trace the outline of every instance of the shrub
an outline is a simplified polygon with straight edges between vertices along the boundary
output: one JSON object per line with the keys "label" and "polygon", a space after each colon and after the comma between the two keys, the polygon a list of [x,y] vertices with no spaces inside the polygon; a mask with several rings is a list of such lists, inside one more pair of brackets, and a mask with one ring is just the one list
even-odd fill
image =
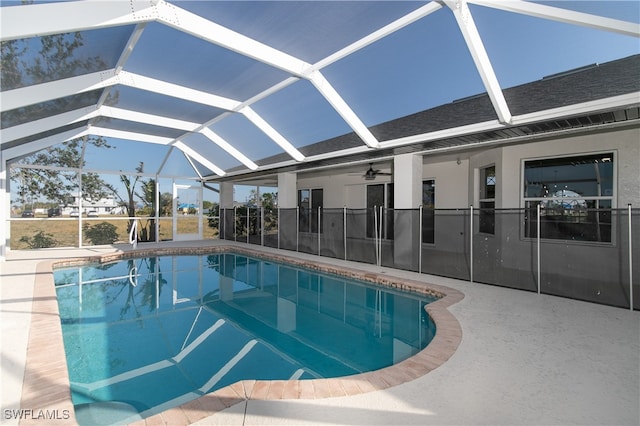
{"label": "shrub", "polygon": [[112,244],[119,239],[116,226],[110,223],[106,222],[102,222],[92,226],[86,223],[83,226],[83,232],[86,238],[94,245]]}
{"label": "shrub", "polygon": [[210,209],[208,213],[207,212],[208,220],[207,218],[208,225],[209,227],[217,229],[219,228],[219,210],[217,209]]}
{"label": "shrub", "polygon": [[54,239],[52,234],[48,234],[43,231],[38,231],[31,239],[27,236],[22,236],[19,241],[25,243],[31,249],[43,248],[47,248],[54,247],[58,245],[58,241]]}

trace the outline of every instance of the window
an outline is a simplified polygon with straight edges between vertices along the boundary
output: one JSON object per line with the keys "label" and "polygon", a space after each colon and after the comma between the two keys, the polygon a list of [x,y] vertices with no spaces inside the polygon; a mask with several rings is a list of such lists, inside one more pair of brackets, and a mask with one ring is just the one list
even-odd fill
{"label": "window", "polygon": [[525,237],[536,237],[537,225],[537,204],[541,209],[540,232],[542,238],[553,239],[598,242],[611,242],[611,212],[614,196],[614,154],[608,153],[524,161],[524,186],[523,190],[525,210]]}
{"label": "window", "polygon": [[378,228],[380,221],[380,207],[386,207],[383,210],[383,233],[382,238],[389,239],[393,239],[394,229],[393,214],[392,210],[394,205],[393,197],[394,183],[388,183],[386,184],[379,184],[367,185],[367,237],[372,238],[376,235],[376,217]]}
{"label": "window", "polygon": [[[323,189],[303,189],[298,191],[299,223],[299,228],[300,232],[305,232],[318,233],[318,211],[320,207],[320,216],[323,205]],[[322,233],[322,221],[320,218],[320,233]]]}
{"label": "window", "polygon": [[422,204],[423,208],[422,215],[422,243],[429,243],[433,244],[435,240],[435,180],[425,180],[422,184]]}
{"label": "window", "polygon": [[496,183],[495,166],[490,166],[480,170],[480,189],[479,200],[480,204],[479,217],[479,233],[494,234],[495,232],[495,203]]}

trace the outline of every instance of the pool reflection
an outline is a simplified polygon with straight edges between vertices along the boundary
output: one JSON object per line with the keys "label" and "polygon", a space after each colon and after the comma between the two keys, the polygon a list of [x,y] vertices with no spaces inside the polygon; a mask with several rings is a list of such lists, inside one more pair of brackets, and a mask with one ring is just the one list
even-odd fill
{"label": "pool reflection", "polygon": [[[114,400],[128,402],[141,412],[154,411],[174,400],[185,401],[240,380],[298,379],[344,376],[377,369],[399,362],[423,349],[435,335],[435,326],[423,307],[433,300],[417,294],[398,292],[361,282],[270,261],[229,253],[202,256],[167,256],[125,260],[109,264],[60,269],[54,272],[75,404]],[[163,389],[150,396],[138,390],[154,388],[168,381],[175,384],[170,391]]]}

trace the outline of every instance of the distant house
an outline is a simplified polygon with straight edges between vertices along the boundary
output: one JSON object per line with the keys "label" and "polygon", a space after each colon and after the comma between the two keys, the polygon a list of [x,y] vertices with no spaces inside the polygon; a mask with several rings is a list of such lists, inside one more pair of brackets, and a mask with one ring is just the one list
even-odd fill
{"label": "distant house", "polygon": [[80,211],[84,214],[90,211],[95,211],[98,215],[109,214],[120,214],[124,213],[124,209],[120,206],[118,204],[114,196],[109,196],[96,200],[90,200],[82,199],[82,203],[80,203],[80,196],[77,194],[73,196],[73,203],[64,207],[62,210],[62,216],[69,216],[72,211]]}
{"label": "distant house", "polygon": [[178,211],[184,212],[182,213],[185,214],[189,213],[189,211],[194,212],[192,211],[198,212],[198,207],[196,204],[190,203],[182,203],[178,204]]}

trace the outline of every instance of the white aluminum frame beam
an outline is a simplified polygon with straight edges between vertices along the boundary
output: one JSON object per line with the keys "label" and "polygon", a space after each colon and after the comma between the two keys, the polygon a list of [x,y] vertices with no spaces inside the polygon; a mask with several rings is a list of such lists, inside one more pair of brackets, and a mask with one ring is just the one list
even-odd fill
{"label": "white aluminum frame beam", "polygon": [[162,145],[169,145],[175,140],[171,138],[142,133],[106,128],[97,126],[89,126],[83,135],[93,135],[135,141],[144,142]]}
{"label": "white aluminum frame beam", "polygon": [[[123,71],[116,75],[115,70],[111,70],[44,83],[3,92],[0,96],[2,108],[8,110],[65,96],[69,93],[80,93],[117,84],[123,85],[174,97],[231,111],[245,109],[244,115],[268,136],[294,158],[298,161],[304,160],[304,156],[288,141],[255,112],[237,101],[208,93],[128,72]],[[202,130],[206,125],[154,116],[149,114],[102,106],[99,110],[101,115],[127,120],[168,127],[174,127],[189,132]],[[226,141],[216,135],[212,140],[252,170],[258,167],[255,164]],[[26,123],[16,131],[23,132],[30,123]],[[3,137],[3,140],[14,140],[12,138]],[[204,133],[208,138],[212,134]],[[60,121],[60,125],[68,124]],[[54,119],[48,123],[55,123]]]}
{"label": "white aluminum frame beam", "polygon": [[584,13],[526,1],[512,0],[467,0],[471,3],[483,6],[502,10],[565,23],[588,27],[599,30],[607,31],[629,36],[640,37],[640,24]]}
{"label": "white aluminum frame beam", "polygon": [[10,110],[44,102],[55,99],[99,89],[114,85],[118,83],[114,70],[107,70],[49,82],[28,86],[6,91],[0,92],[0,111],[4,112]]}
{"label": "white aluminum frame beam", "polygon": [[182,120],[151,114],[113,107],[102,106],[99,110],[99,116],[131,121],[146,124],[182,130],[189,132],[195,131],[200,127],[199,123]]}
{"label": "white aluminum frame beam", "polygon": [[[138,24],[128,40],[127,44],[123,50],[117,63],[116,63],[114,71],[116,75],[120,73],[124,67],[125,63],[129,58],[143,33],[146,27],[146,23],[141,23],[143,24]],[[98,108],[102,106],[108,97],[110,93],[110,87],[109,89],[104,90],[97,104]]]}
{"label": "white aluminum frame beam", "polygon": [[304,155],[276,130],[267,122],[250,107],[246,106],[239,111],[243,115],[276,143],[296,161],[304,161],[305,159]]}
{"label": "white aluminum frame beam", "polygon": [[137,25],[130,37],[119,58],[115,66],[115,72],[116,74],[120,73],[123,69],[125,64],[133,52],[135,47],[139,41],[147,25],[146,22]]}
{"label": "white aluminum frame beam", "polygon": [[[363,140],[370,147],[377,148],[378,142],[368,129],[326,79],[311,64],[238,33],[180,8],[160,2],[161,11],[158,21],[166,25],[207,41],[287,72],[291,75],[309,80],[347,123]],[[280,144],[283,139],[276,136],[275,142]]]}
{"label": "white aluminum frame beam", "polygon": [[186,159],[191,166],[193,170],[197,175],[199,179],[203,179],[203,177],[194,163],[194,159],[191,158],[187,153],[183,151],[183,154]]}
{"label": "white aluminum frame beam", "polygon": [[200,133],[219,146],[251,170],[255,170],[259,167],[255,163],[243,154],[230,144],[223,138],[208,128],[205,127],[198,131]]}
{"label": "white aluminum frame beam", "polygon": [[60,143],[69,140],[81,137],[86,134],[86,127],[80,127],[80,128],[68,130],[57,134],[48,136],[44,138],[36,140],[3,150],[3,156],[8,162],[16,158],[24,156]]}
{"label": "white aluminum frame beam", "polygon": [[139,0],[117,1],[91,0],[83,1],[25,5],[2,8],[2,41],[87,30],[149,22],[157,19],[157,0]]}
{"label": "white aluminum frame beam", "polygon": [[435,1],[431,2],[405,15],[393,22],[356,41],[331,55],[319,61],[313,65],[313,70],[319,70],[338,61],[351,54],[366,47],[403,28],[441,9],[443,6],[439,3]]}
{"label": "white aluminum frame beam", "polygon": [[2,140],[1,144],[6,144],[11,141],[31,135],[48,131],[81,121],[99,117],[105,117],[132,121],[152,125],[178,129],[189,132],[196,131],[201,125],[197,123],[144,113],[113,107],[103,106],[97,109],[93,106],[62,113],[1,130]]}
{"label": "white aluminum frame beam", "polygon": [[[214,164],[196,151],[191,148],[179,140],[172,145],[179,149],[186,155],[194,159],[215,173],[220,176],[225,176],[226,172]],[[194,167],[194,171],[199,174]]]}
{"label": "white aluminum frame beam", "polygon": [[[94,107],[87,107],[34,121],[2,130],[3,144],[30,135],[52,130],[66,125],[100,116],[177,129],[187,132],[200,132],[216,143],[223,149],[253,170],[257,167],[254,163],[219,136],[210,130],[202,131],[205,127],[199,123],[176,119],[113,107],[103,106],[98,109]],[[240,112],[278,144],[297,161],[304,161],[303,155],[254,111],[249,107],[245,107]]]}
{"label": "white aluminum frame beam", "polygon": [[510,123],[511,119],[511,114],[485,48],[474,21],[466,0],[444,0],[447,5],[452,11],[473,59],[500,122],[505,123]]}
{"label": "white aluminum frame beam", "polygon": [[[630,105],[637,105],[640,98],[640,91],[630,94],[558,108],[540,111],[533,113],[514,116],[512,121],[520,125],[532,124],[547,119],[559,119],[575,115],[574,112],[578,111],[583,113],[594,112],[616,108],[623,108]],[[380,147],[384,149],[394,148],[417,143],[421,143],[438,140],[444,138],[452,138],[485,131],[499,130],[510,127],[496,120],[488,121],[465,126],[426,133],[381,142]],[[307,157],[308,162],[324,160],[344,156],[364,153],[368,151],[367,147],[361,146]],[[289,166],[293,164],[290,160],[278,163],[261,166],[260,170],[266,170]],[[228,172],[227,177],[240,176],[244,172]],[[439,149],[438,152],[444,152],[450,150],[461,149],[457,147]],[[502,141],[491,141],[493,145]]]}
{"label": "white aluminum frame beam", "polygon": [[84,134],[90,134],[98,136],[118,138],[120,139],[174,146],[190,156],[221,177],[226,173],[221,169],[181,141],[176,139],[137,133],[92,126],[85,131]]}
{"label": "white aluminum frame beam", "polygon": [[118,74],[118,83],[131,87],[190,101],[231,111],[236,109],[240,105],[239,101],[231,99],[194,89],[133,73],[123,71]]}
{"label": "white aluminum frame beam", "polygon": [[159,80],[133,73],[122,71],[116,74],[114,68],[110,70],[92,73],[15,89],[2,92],[0,96],[2,112],[67,96],[86,92],[120,84],[135,88],[231,111],[240,107],[241,103],[235,100]]}
{"label": "white aluminum frame beam", "polygon": [[275,67],[295,76],[304,77],[307,70],[311,68],[310,64],[293,56],[264,44],[251,38],[236,32],[179,7],[160,1],[158,5],[158,16],[156,20],[170,27],[212,43],[271,66]]}
{"label": "white aluminum frame beam", "polygon": [[60,114],[54,116],[50,116],[37,120],[7,128],[0,131],[1,138],[0,145],[5,145],[12,141],[32,135],[45,132],[71,124],[97,117],[101,112],[93,106],[70,111]]}
{"label": "white aluminum frame beam", "polygon": [[310,81],[354,131],[364,142],[369,148],[378,148],[379,142],[367,127],[351,109],[329,82],[325,78],[320,71],[316,71],[311,74]]}
{"label": "white aluminum frame beam", "polygon": [[[66,3],[63,12],[68,16],[74,16],[74,21],[62,20],[54,25],[44,28],[40,33],[36,32],[37,27],[19,28],[10,29],[5,37],[6,39],[98,28],[117,25],[136,24],[152,21],[156,21],[178,30],[207,41],[282,70],[296,77],[309,79],[312,83],[369,147],[376,147],[378,142],[358,117],[323,76],[318,76],[318,72],[311,64],[178,7],[161,0],[149,7],[142,8],[139,0],[134,0],[131,9],[107,6],[99,10],[107,19],[84,19],[88,11],[85,4],[77,2]],[[237,110],[243,106],[238,102],[207,94],[204,100],[201,92],[142,76],[118,71],[112,71],[119,83],[151,91],[166,94],[180,93],[182,98],[232,111]],[[48,8],[35,10],[36,22],[44,19],[46,15],[59,14],[60,8]],[[14,19],[20,21],[20,14],[25,10],[14,9]],[[9,102],[7,107],[3,100],[3,110],[12,109],[15,102]],[[37,97],[32,95],[24,101],[31,105]],[[100,80],[101,87],[112,85]],[[89,22],[80,28],[76,22]],[[281,144],[283,138],[276,137],[276,143]],[[351,47],[352,52],[365,46]],[[90,4],[99,4],[100,1],[91,1]],[[128,46],[135,45],[135,41],[130,41]],[[73,91],[67,94],[77,93]]]}
{"label": "white aluminum frame beam", "polygon": [[[298,161],[305,160],[300,152],[248,106],[292,83],[292,77],[247,101],[241,102],[139,75],[122,71],[122,67],[139,38],[146,23],[155,21],[285,71],[297,78],[308,79],[369,147],[387,146],[390,141],[380,144],[319,70],[440,9],[443,2],[452,10],[501,123],[528,121],[524,116],[512,117],[468,7],[469,3],[636,37],[640,37],[640,25],[633,23],[528,2],[511,0],[446,0],[429,3],[325,58],[313,65],[161,0],[132,0],[128,2],[90,0],[83,2],[40,4],[2,8],[3,20],[2,41],[51,34],[127,25],[137,25],[115,69],[3,92],[0,104],[3,111],[74,94],[121,84],[221,108],[230,111],[240,112]],[[3,140],[14,140],[13,134],[25,135],[26,126],[36,129],[45,129],[63,121],[76,122],[85,118],[82,113],[74,111],[3,130]],[[122,116],[123,110],[116,110],[117,118],[159,124],[156,117],[149,114]],[[191,128],[196,124],[176,120],[173,125]],[[244,164],[258,167],[238,150]],[[553,115],[555,110],[536,113],[532,116]],[[201,125],[199,131],[220,118]],[[235,150],[228,142],[221,140],[230,147]]]}

